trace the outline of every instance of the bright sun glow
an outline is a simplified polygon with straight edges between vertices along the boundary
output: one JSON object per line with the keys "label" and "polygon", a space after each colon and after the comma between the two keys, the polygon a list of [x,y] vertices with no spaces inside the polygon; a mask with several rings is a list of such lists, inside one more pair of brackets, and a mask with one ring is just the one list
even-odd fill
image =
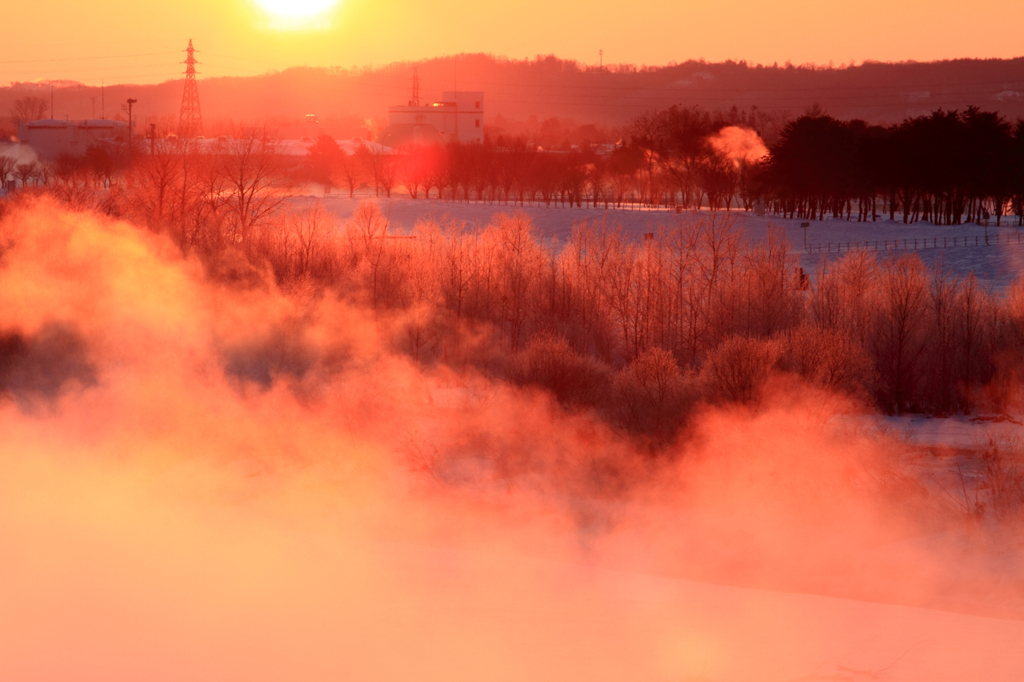
{"label": "bright sun glow", "polygon": [[338,0],[256,0],[257,4],[274,17],[281,20],[290,21],[302,21],[320,17],[338,4]]}

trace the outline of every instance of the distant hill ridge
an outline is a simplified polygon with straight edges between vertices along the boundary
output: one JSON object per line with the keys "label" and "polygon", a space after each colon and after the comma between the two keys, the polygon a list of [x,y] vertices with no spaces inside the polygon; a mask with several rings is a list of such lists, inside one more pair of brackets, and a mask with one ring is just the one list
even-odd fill
{"label": "distant hill ridge", "polygon": [[[871,62],[843,67],[752,65],[742,62],[707,63],[700,60],[650,68],[618,65],[601,68],[549,56],[521,61],[481,54],[466,54],[359,69],[297,67],[256,76],[201,79],[199,85],[204,118],[250,122],[297,119],[311,113],[323,118],[337,117],[373,118],[382,123],[389,105],[405,103],[410,98],[413,69],[418,70],[422,100],[430,101],[449,89],[484,90],[487,122],[499,116],[512,120],[559,117],[609,126],[622,125],[641,112],[677,105],[717,109],[756,107],[764,111],[799,114],[816,104],[825,112],[842,119],[861,118],[874,123],[893,123],[940,108],[961,109],[969,105],[1002,112],[1008,119],[1024,116],[1024,58],[890,63]],[[177,119],[183,83],[179,80],[153,85],[107,86],[101,100],[100,88],[64,82],[54,93],[54,117],[77,119],[120,113],[120,103],[133,96],[140,122]],[[14,100],[32,94],[50,99],[50,84],[14,84],[0,89],[0,114],[7,115]]]}

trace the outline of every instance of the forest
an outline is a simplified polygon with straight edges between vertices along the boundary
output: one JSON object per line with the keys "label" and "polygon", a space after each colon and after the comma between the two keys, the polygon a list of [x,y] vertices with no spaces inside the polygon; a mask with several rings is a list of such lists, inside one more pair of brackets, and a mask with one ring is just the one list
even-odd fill
{"label": "forest", "polygon": [[[418,362],[475,370],[548,391],[568,409],[593,410],[620,427],[657,443],[670,439],[697,405],[721,402],[755,404],[769,384],[784,376],[843,393],[885,412],[965,413],[1013,407],[1024,361],[1024,282],[995,295],[972,276],[960,277],[915,255],[854,253],[820,267],[810,287],[798,271],[793,247],[775,232],[764,243],[749,243],[725,210],[669,212],[661,228],[637,242],[617,229],[612,211],[601,221],[578,220],[567,243],[551,244],[514,207],[530,202],[617,207],[639,204],[730,209],[734,200],[788,217],[875,220],[886,218],[954,223],[1012,211],[1024,218],[1021,161],[1024,126],[982,111],[938,112],[885,129],[811,113],[787,124],[766,155],[750,136],[753,121],[674,108],[634,120],[630,141],[601,156],[591,149],[546,154],[516,140],[482,145],[408,148],[393,154],[361,148],[350,155],[325,137],[299,162],[280,153],[279,143],[259,130],[201,149],[195,140],[162,140],[130,163],[95,147],[81,159],[11,167],[23,186],[0,203],[4,211],[45,194],[72,208],[101,211],[168,237],[183,255],[199,259],[213,278],[242,287],[307,287],[368,306],[393,330],[393,344]],[[341,221],[318,205],[289,202],[289,180],[299,176],[354,188],[371,184],[382,197],[403,185],[410,196],[495,203],[502,212],[481,230],[457,221],[419,223],[411,233],[397,232],[374,201],[364,202],[349,221]],[[308,361],[298,339],[276,356],[274,371],[301,371]]]}

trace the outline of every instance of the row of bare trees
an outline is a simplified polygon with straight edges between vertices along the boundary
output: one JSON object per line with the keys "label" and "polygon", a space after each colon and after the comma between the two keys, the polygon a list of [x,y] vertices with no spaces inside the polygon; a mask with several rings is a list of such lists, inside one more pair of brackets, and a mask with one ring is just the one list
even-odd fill
{"label": "row of bare trees", "polygon": [[155,140],[130,155],[124,147],[93,146],[81,157],[63,156],[54,161],[20,164],[14,172],[25,175],[22,190],[47,192],[74,208],[91,208],[144,225],[156,232],[167,233],[186,254],[196,250],[202,255],[216,255],[231,247],[247,252],[255,248],[263,227],[278,224],[280,210],[291,195],[296,164],[280,151],[280,143],[258,128],[240,136],[213,141],[178,139]]}
{"label": "row of bare trees", "polygon": [[641,144],[621,145],[599,152],[592,148],[564,151],[542,151],[520,138],[480,144],[411,144],[394,151],[361,146],[349,154],[331,138],[324,135],[312,146],[306,161],[306,177],[330,187],[346,188],[351,197],[358,187],[372,186],[378,196],[389,195],[399,185],[413,198],[430,198],[454,201],[479,201],[509,205],[543,205],[621,207],[626,204],[697,207],[731,208],[737,200],[744,168],[705,142],[699,153],[683,158],[666,149],[655,149]]}
{"label": "row of bare trees", "polygon": [[280,282],[311,281],[367,306],[394,328],[395,344],[419,362],[474,366],[518,383],[544,386],[565,404],[599,409],[633,430],[664,434],[678,426],[688,407],[699,401],[751,402],[759,400],[772,376],[794,375],[813,385],[859,398],[889,412],[953,413],[1016,405],[1024,364],[1024,283],[996,295],[973,278],[953,275],[939,262],[927,267],[916,255],[878,259],[868,252],[856,252],[819,270],[812,288],[801,286],[790,245],[776,232],[759,244],[747,243],[725,214],[684,217],[639,243],[604,223],[579,223],[568,242],[553,248],[534,234],[529,218],[521,214],[500,215],[483,230],[471,231],[458,223],[420,222],[413,234],[394,234],[374,203],[364,203],[344,225],[316,205],[262,229],[250,255],[268,263]]}
{"label": "row of bare trees", "polygon": [[47,180],[52,174],[53,166],[46,164],[42,164],[37,161],[19,161],[17,157],[0,154],[0,186],[12,180],[23,187],[35,184],[45,184]]}

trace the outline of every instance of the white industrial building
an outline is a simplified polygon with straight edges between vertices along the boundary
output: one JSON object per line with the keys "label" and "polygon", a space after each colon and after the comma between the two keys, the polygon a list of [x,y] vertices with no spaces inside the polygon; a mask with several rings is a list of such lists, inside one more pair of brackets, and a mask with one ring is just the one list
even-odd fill
{"label": "white industrial building", "polygon": [[442,100],[423,105],[411,104],[403,106],[390,106],[388,112],[388,127],[381,135],[379,142],[387,147],[397,148],[407,144],[440,143],[480,143],[484,141],[483,122],[484,112],[482,91],[447,91],[442,93]]}
{"label": "white industrial building", "polygon": [[82,156],[90,146],[126,142],[128,135],[128,125],[123,122],[106,119],[96,119],[80,121],[71,121],[55,119],[44,119],[18,125],[18,135],[19,141],[32,147],[41,159],[55,159],[63,155]]}

